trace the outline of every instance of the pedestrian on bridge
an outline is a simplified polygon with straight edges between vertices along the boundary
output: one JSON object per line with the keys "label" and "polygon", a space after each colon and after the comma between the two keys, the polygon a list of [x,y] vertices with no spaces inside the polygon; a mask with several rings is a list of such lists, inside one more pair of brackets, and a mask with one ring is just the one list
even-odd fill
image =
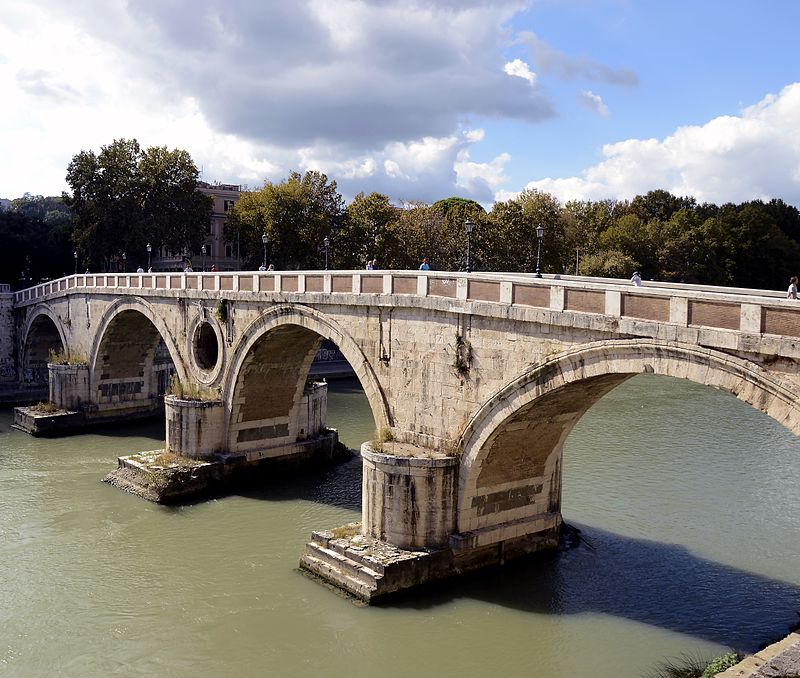
{"label": "pedestrian on bridge", "polygon": [[424,257],[421,264],[419,268],[419,270],[426,270],[424,271],[430,270],[429,261],[428,257]]}
{"label": "pedestrian on bridge", "polygon": [[792,299],[797,299],[798,289],[798,276],[792,276],[790,279],[790,284],[787,291],[787,298]]}
{"label": "pedestrian on bridge", "polygon": [[642,286],[642,280],[639,272],[635,271],[632,276],[631,278],[631,282],[634,286],[638,286],[636,287]]}

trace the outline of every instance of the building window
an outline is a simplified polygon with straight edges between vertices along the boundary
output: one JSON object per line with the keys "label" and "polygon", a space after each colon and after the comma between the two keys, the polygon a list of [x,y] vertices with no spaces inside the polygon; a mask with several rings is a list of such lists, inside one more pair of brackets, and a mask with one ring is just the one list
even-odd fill
{"label": "building window", "polygon": [[225,256],[230,258],[231,256],[232,258],[232,245],[230,244],[226,244],[225,247]]}
{"label": "building window", "polygon": [[224,200],[223,205],[224,211],[226,212],[233,208],[235,201],[233,200]]}

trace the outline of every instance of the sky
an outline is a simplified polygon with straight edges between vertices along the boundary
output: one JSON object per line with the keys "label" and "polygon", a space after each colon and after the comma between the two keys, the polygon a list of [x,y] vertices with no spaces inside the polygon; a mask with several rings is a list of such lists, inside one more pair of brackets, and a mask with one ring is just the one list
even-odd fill
{"label": "sky", "polygon": [[627,199],[659,188],[712,203],[778,198],[800,207],[800,2],[793,0],[442,0],[431,2],[407,0],[70,0],[0,0],[0,198],[61,194],[70,158],[81,151],[98,151],[118,138],[136,138],[143,147],[163,146],[188,150],[206,182],[240,184],[251,189],[285,179],[291,171],[324,171],[348,202],[358,193],[381,192],[395,201],[433,201],[452,196],[471,198],[487,207],[534,187],[564,200]]}

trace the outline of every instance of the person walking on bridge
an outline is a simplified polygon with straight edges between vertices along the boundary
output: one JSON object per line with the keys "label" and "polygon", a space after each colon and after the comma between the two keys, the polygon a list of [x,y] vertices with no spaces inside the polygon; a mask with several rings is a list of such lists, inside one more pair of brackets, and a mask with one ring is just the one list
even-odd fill
{"label": "person walking on bridge", "polygon": [[798,276],[792,276],[790,279],[790,284],[787,291],[787,298],[792,299],[797,299],[798,289]]}

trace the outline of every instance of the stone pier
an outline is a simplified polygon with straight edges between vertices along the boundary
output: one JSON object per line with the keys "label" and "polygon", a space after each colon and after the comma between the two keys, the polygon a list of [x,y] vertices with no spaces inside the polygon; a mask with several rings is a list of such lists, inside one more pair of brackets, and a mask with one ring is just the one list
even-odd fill
{"label": "stone pier", "polygon": [[189,399],[170,395],[165,398],[166,432],[166,449],[150,451],[118,458],[118,467],[105,478],[105,482],[157,503],[173,503],[216,493],[257,479],[329,464],[349,456],[349,452],[339,444],[337,431],[326,427],[325,416],[327,409],[327,383],[311,383],[304,390],[299,410],[304,437],[291,443],[281,443],[243,453],[232,453],[226,448],[225,429],[225,409],[222,400]]}

